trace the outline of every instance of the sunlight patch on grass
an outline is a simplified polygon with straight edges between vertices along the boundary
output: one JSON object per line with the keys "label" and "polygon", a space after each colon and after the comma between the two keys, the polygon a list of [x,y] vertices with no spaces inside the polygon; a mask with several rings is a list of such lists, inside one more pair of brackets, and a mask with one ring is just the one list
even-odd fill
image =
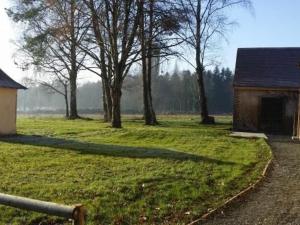
{"label": "sunlight patch on grass", "polygon": [[[199,124],[196,116],[162,116],[160,120],[160,126],[148,127],[144,125],[142,120],[135,118],[125,118],[124,129],[113,129],[107,124],[97,120],[79,120],[71,121],[58,118],[22,118],[18,120],[18,130],[19,136],[0,138],[0,171],[1,177],[0,192],[67,204],[82,203],[86,205],[89,211],[89,224],[138,224],[142,222],[149,224],[183,224],[205,213],[207,209],[215,207],[256,180],[260,176],[265,164],[271,156],[270,150],[264,140],[240,139],[229,137],[231,125],[229,117],[217,117],[217,125],[205,126]],[[0,223],[21,224],[31,224],[35,221],[50,220],[42,215],[13,209],[0,207]]]}

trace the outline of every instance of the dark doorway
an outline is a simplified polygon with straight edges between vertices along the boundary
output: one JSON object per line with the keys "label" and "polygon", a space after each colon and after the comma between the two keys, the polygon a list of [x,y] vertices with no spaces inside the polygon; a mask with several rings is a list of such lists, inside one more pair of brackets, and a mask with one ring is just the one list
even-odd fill
{"label": "dark doorway", "polygon": [[275,134],[284,133],[284,125],[283,121],[285,108],[284,99],[284,98],[265,97],[261,99],[261,113],[260,126],[261,130],[268,133]]}

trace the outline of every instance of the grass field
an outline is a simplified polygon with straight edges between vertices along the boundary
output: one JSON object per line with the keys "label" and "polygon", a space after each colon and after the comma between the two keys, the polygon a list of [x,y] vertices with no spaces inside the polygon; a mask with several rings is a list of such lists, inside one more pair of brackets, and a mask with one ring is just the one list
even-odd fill
{"label": "grass field", "polygon": [[[0,192],[67,204],[84,203],[89,211],[88,224],[92,225],[109,224],[186,224],[211,209],[219,205],[227,199],[257,179],[271,155],[268,145],[262,140],[232,138],[228,136],[231,126],[229,117],[217,117],[217,125],[206,126],[198,124],[195,116],[165,116],[160,118],[161,125],[153,127],[147,127],[143,125],[143,121],[137,118],[130,118],[124,119],[123,129],[113,129],[103,122],[96,120],[82,120],[70,121],[58,118],[22,118],[18,120],[18,130],[19,136],[0,138]],[[48,218],[43,215],[0,206],[0,224],[56,224],[48,222],[56,218]],[[44,223],[40,221],[49,221]]]}

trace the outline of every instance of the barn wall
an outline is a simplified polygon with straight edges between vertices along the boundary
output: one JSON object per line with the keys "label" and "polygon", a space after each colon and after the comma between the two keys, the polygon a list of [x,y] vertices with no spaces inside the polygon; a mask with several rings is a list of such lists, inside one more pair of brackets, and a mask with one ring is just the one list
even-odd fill
{"label": "barn wall", "polygon": [[0,135],[16,134],[16,112],[17,90],[15,89],[4,88],[0,88]]}
{"label": "barn wall", "polygon": [[266,97],[284,97],[286,105],[285,111],[284,124],[284,129],[283,133],[292,133],[291,129],[293,126],[295,114],[297,113],[298,101],[298,91],[292,90],[272,90],[249,88],[240,88],[234,87],[234,118],[233,125],[235,130],[250,131],[258,132],[260,127],[261,99],[261,98]]}

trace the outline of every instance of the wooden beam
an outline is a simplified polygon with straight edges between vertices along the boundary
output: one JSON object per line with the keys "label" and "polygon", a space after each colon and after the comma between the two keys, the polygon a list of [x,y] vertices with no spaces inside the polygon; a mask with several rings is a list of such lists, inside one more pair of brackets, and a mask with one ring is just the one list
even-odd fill
{"label": "wooden beam", "polygon": [[86,212],[85,208],[81,205],[69,206],[43,201],[37,200],[21,197],[10,195],[0,193],[0,204],[3,205],[21,209],[37,212],[60,217],[67,219],[71,219],[74,221],[74,225],[83,225],[85,224]]}
{"label": "wooden beam", "polygon": [[300,90],[297,88],[276,88],[260,87],[247,87],[235,86],[232,88],[239,90],[247,90],[256,91],[254,90],[261,91],[284,91],[297,92]]}

